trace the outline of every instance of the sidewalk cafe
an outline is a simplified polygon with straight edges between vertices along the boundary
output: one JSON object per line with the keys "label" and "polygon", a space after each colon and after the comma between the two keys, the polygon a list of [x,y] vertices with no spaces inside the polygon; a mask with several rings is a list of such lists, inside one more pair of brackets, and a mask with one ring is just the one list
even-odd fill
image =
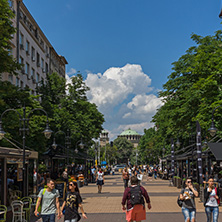
{"label": "sidewalk cafe", "polygon": [[[23,168],[23,159],[22,150],[17,148],[0,147],[0,205],[10,206],[12,201],[18,199],[22,197],[23,173],[22,166]],[[27,190],[27,195],[36,194],[36,175],[33,173],[37,166],[38,152],[29,150],[25,150],[26,161],[26,171],[27,173],[24,179],[26,184]]]}

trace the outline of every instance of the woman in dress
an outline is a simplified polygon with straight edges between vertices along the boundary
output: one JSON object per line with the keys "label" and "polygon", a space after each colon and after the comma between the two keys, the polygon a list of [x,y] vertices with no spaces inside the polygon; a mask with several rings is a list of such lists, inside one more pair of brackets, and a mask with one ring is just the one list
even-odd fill
{"label": "woman in dress", "polygon": [[82,199],[80,195],[78,187],[76,182],[71,181],[70,183],[69,181],[69,188],[70,192],[67,193],[63,204],[61,210],[61,216],[64,209],[65,207],[64,222],[76,222],[80,220],[81,218],[80,214],[78,212],[78,207],[80,208],[83,218],[87,218],[84,212],[82,204]]}
{"label": "woman in dress", "polygon": [[97,171],[96,181],[98,186],[98,193],[101,193],[102,189],[102,185],[104,185],[104,172],[103,174],[102,170],[100,166],[98,173]]}
{"label": "woman in dress", "polygon": [[184,216],[185,222],[195,222],[196,214],[196,209],[194,197],[198,197],[198,193],[196,189],[196,188],[193,187],[192,183],[192,179],[190,178],[186,178],[184,186],[184,188],[182,188],[180,195],[180,200],[184,201],[183,202],[182,207],[182,212]]}
{"label": "woman in dress", "polygon": [[207,222],[211,222],[211,221],[213,217],[213,222],[218,222],[219,212],[219,205],[220,195],[219,190],[218,188],[214,186],[214,181],[213,177],[210,177],[208,181],[208,187],[205,188],[204,193],[204,202],[205,210],[207,218]]}

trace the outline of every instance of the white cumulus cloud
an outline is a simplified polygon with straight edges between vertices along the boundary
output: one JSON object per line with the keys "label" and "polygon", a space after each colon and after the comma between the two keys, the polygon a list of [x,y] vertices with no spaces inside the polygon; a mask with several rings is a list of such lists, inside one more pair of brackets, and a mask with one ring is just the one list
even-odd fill
{"label": "white cumulus cloud", "polygon": [[151,92],[155,89],[151,85],[151,79],[148,75],[144,73],[141,66],[136,64],[128,64],[123,67],[111,67],[102,74],[100,73],[94,74],[89,71],[87,72],[86,85],[90,87],[90,90],[87,94],[89,101],[95,103],[100,111],[104,114],[105,120],[104,128],[109,131],[110,138],[113,138],[120,134],[124,130],[130,128],[137,131],[138,133],[143,134],[144,128],[148,128],[153,127],[153,123],[150,122],[157,109],[163,105],[161,99]]}
{"label": "white cumulus cloud", "polygon": [[144,93],[148,93],[153,89],[149,86],[151,85],[151,81],[150,77],[143,72],[141,65],[128,64],[123,67],[112,67],[105,71],[103,75],[100,73],[96,74],[88,73],[86,83],[91,89],[87,95],[90,101],[94,103],[98,106],[101,111],[106,111],[113,108],[118,105],[122,103],[129,95],[134,94],[134,95]]}

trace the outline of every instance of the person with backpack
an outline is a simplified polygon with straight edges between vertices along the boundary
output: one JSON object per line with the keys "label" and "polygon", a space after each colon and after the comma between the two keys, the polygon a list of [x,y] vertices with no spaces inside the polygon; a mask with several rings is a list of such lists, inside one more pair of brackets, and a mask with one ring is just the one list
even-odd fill
{"label": "person with backpack", "polygon": [[71,191],[67,193],[65,199],[61,208],[61,215],[59,216],[62,216],[64,208],[65,208],[64,221],[65,222],[76,222],[80,220],[81,218],[81,217],[78,212],[78,207],[79,207],[82,213],[83,218],[86,219],[87,219],[87,217],[84,212],[82,204],[82,198],[81,198],[77,183],[72,181],[70,181],[69,184],[69,191]]}
{"label": "person with backpack", "polygon": [[184,184],[184,188],[182,188],[180,194],[179,198],[182,202],[182,212],[184,216],[185,222],[191,221],[189,222],[195,222],[196,214],[196,209],[194,197],[198,197],[198,193],[196,189],[196,188],[193,187],[192,183],[192,179],[188,177],[188,179],[187,177]]}
{"label": "person with backpack", "polygon": [[213,217],[213,222],[218,222],[219,212],[220,194],[219,190],[218,188],[214,186],[214,180],[212,176],[211,176],[208,181],[208,187],[205,188],[204,193],[204,202],[205,210],[207,218],[207,222],[211,222],[211,221]]}
{"label": "person with backpack", "polygon": [[146,220],[146,214],[144,197],[148,205],[148,209],[151,209],[151,205],[149,196],[145,188],[139,185],[138,186],[138,181],[137,176],[132,176],[130,180],[131,182],[131,186],[126,188],[123,195],[122,202],[122,210],[126,212],[126,220],[129,222],[138,221],[136,222],[141,222],[142,220]]}
{"label": "person with backpack", "polygon": [[[35,216],[39,217],[41,213],[41,215],[43,222],[55,222],[55,218],[56,210],[57,209],[58,214],[58,218],[60,218],[60,212],[59,195],[59,191],[55,189],[55,182],[50,178],[48,178],[47,181],[47,188],[42,189],[39,193],[38,196],[37,203],[35,209],[35,213],[34,211]],[[41,204],[41,211],[39,208]]]}

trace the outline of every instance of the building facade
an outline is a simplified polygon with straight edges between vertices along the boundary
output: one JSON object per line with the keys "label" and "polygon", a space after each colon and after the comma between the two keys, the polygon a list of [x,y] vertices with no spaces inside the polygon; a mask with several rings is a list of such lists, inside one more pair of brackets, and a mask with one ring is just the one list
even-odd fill
{"label": "building facade", "polygon": [[41,81],[45,82],[47,73],[52,74],[50,73],[57,72],[61,76],[65,78],[65,69],[67,62],[64,56],[58,55],[56,51],[51,44],[42,31],[39,26],[30,13],[24,4],[22,0],[9,0],[10,7],[15,14],[15,18],[13,20],[13,24],[17,30],[13,37],[11,42],[12,46],[12,50],[11,53],[16,60],[21,64],[23,64],[23,68],[17,72],[20,73],[16,76],[7,73],[3,73],[2,77],[2,81],[9,81],[13,84],[17,86],[22,88],[26,87],[30,88],[32,94],[35,95],[36,93],[36,87]]}
{"label": "building facade", "polygon": [[136,149],[137,145],[138,146],[141,136],[141,135],[136,132],[136,131],[129,129],[124,131],[119,135],[117,136],[119,137],[123,137],[130,141]]}
{"label": "building facade", "polygon": [[100,135],[100,146],[102,147],[107,146],[105,145],[109,143],[109,139],[108,132],[106,130],[103,130]]}

